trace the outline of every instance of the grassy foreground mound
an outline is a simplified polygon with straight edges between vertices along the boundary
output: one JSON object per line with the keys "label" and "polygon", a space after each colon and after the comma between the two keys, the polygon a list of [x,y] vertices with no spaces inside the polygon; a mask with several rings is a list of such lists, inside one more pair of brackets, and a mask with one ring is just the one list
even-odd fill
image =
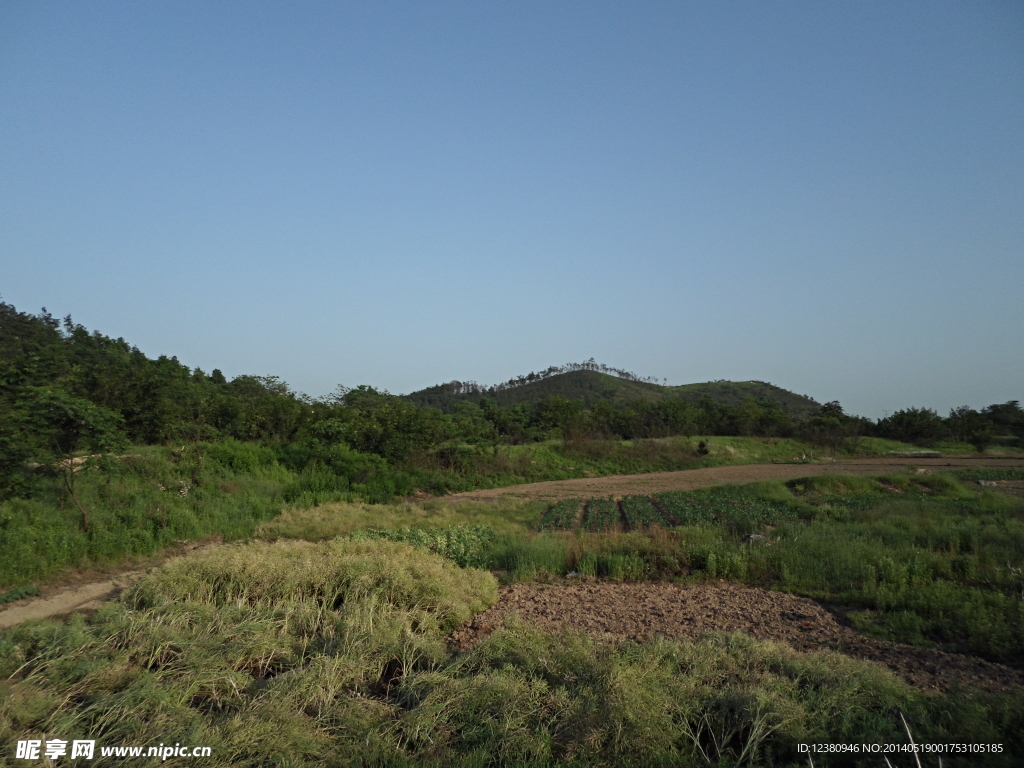
{"label": "grassy foreground mound", "polygon": [[[94,739],[101,746],[203,745],[213,750],[204,766],[505,766],[518,765],[606,766],[803,765],[797,745],[804,742],[903,742],[899,714],[904,713],[919,740],[1003,742],[1024,723],[1021,710],[1008,700],[925,696],[876,666],[829,653],[805,654],[738,636],[620,646],[598,643],[583,635],[549,633],[511,622],[464,655],[446,650],[446,631],[497,600],[496,582],[488,572],[461,568],[424,550],[388,540],[241,544],[173,561],[94,616],[22,625],[0,636],[0,741],[7,746],[22,738]],[[880,765],[879,757],[845,756],[833,758],[829,765]],[[971,764],[1010,765],[1006,754],[971,759]],[[97,751],[96,766],[121,764]],[[167,765],[194,763],[190,758],[170,758]]]}

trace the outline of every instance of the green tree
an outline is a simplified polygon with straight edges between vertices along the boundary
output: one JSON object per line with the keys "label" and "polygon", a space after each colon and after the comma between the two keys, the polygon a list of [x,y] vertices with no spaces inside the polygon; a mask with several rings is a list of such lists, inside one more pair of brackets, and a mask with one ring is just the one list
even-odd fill
{"label": "green tree", "polygon": [[1019,401],[1014,400],[1001,404],[993,404],[982,409],[981,414],[992,424],[994,432],[1001,435],[1012,435],[1024,441],[1024,410],[1020,406]]}
{"label": "green tree", "polygon": [[992,442],[995,432],[992,422],[984,415],[966,406],[952,409],[946,423],[950,436],[957,441],[969,443],[981,454]]}
{"label": "green tree", "polygon": [[858,419],[847,415],[838,401],[831,401],[821,406],[817,414],[805,422],[801,430],[805,439],[818,445],[823,446],[834,452],[840,449],[859,434],[861,424]]}
{"label": "green tree", "polygon": [[937,414],[934,410],[925,408],[909,408],[897,412],[878,421],[877,430],[881,436],[891,439],[925,446],[929,446],[948,436],[948,429],[945,420]]}
{"label": "green tree", "polygon": [[91,468],[108,469],[109,454],[123,449],[127,444],[122,418],[119,414],[80,398],[76,398],[59,389],[30,387],[23,390],[21,401],[11,414],[15,439],[23,448],[23,452],[33,459],[54,469],[61,478],[69,496],[81,514],[81,525],[84,531],[89,531],[89,514],[78,498],[75,487],[78,473]]}

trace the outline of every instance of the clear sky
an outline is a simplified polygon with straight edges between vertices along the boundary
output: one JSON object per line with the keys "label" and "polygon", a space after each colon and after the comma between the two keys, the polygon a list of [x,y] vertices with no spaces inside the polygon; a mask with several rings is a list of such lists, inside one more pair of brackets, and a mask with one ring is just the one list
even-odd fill
{"label": "clear sky", "polygon": [[1024,397],[1024,4],[1017,2],[596,2],[21,2],[0,3],[0,297],[24,311],[48,310],[203,370],[278,376],[312,396],[365,382],[400,394],[453,378],[488,383],[586,357],[678,384],[715,379],[764,380],[874,418],[907,406],[979,406]]}

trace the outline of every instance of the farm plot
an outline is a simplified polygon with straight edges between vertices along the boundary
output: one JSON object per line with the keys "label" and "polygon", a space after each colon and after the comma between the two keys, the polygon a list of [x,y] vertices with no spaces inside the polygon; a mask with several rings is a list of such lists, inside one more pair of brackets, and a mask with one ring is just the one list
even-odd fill
{"label": "farm plot", "polygon": [[593,499],[587,502],[586,511],[583,526],[585,530],[593,532],[606,531],[611,529],[620,523],[620,514],[618,506],[613,499]]}
{"label": "farm plot", "polygon": [[654,525],[665,526],[665,521],[661,513],[647,496],[637,495],[625,496],[621,503],[624,516],[630,529],[634,530],[648,527]]}
{"label": "farm plot", "polygon": [[575,528],[577,515],[581,504],[581,499],[562,499],[552,505],[541,520],[540,531],[571,530]]}
{"label": "farm plot", "polygon": [[666,521],[671,525],[695,525],[715,523],[724,525],[734,533],[743,534],[752,532],[764,525],[771,525],[794,516],[794,510],[786,505],[750,497],[729,498],[713,493],[668,492],[656,495],[654,499],[665,512]]}
{"label": "farm plot", "polygon": [[654,526],[670,527],[700,525],[723,525],[734,535],[743,535],[757,531],[764,526],[795,518],[795,510],[784,504],[751,497],[728,497],[718,492],[668,492],[651,496],[637,494],[625,496],[619,504],[610,498],[589,500],[571,499],[561,500],[551,505],[540,521],[539,531],[575,530],[578,526],[580,506],[586,504],[581,529],[590,532],[604,532],[620,526],[628,530],[641,530]]}

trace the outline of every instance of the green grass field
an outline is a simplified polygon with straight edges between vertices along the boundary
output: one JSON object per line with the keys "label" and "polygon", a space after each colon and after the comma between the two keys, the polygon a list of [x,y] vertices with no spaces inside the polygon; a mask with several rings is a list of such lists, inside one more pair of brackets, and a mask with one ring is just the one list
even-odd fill
{"label": "green grass field", "polygon": [[[1009,754],[944,760],[944,765],[1012,765],[1020,747],[1021,699],[975,695],[933,696],[911,688],[883,669],[829,652],[798,654],[777,644],[752,641],[742,636],[710,636],[693,643],[660,641],[628,646],[601,645],[580,634],[549,634],[513,621],[464,654],[447,651],[443,634],[497,599],[495,577],[410,545],[391,541],[339,539],[317,543],[287,542],[239,544],[168,563],[93,617],[26,624],[0,635],[0,738],[6,744],[40,735],[94,738],[100,745],[178,743],[212,748],[204,764],[223,766],[625,766],[802,765],[798,744],[810,742],[906,742],[900,716],[907,718],[918,742],[1002,742]],[[839,755],[827,765],[878,765],[878,761]],[[100,758],[90,764],[118,765],[120,758]]]}
{"label": "green grass field", "polygon": [[[1024,669],[1024,502],[978,485],[977,480],[1024,479],[1021,470],[986,469],[947,475],[825,476],[674,493],[556,502],[470,502],[435,499],[374,504],[350,498],[290,508],[276,490],[296,481],[278,466],[256,464],[246,473],[216,469],[184,495],[162,455],[155,451],[105,488],[85,478],[82,498],[110,501],[109,527],[142,550],[222,526],[236,542],[167,563],[94,615],[27,623],[0,634],[0,741],[50,737],[91,738],[108,745],[175,743],[210,746],[209,765],[422,766],[805,766],[799,743],[906,741],[900,716],[906,717],[918,742],[1001,743],[1003,754],[944,756],[943,766],[1013,766],[1024,753],[1024,695],[962,691],[934,694],[912,688],[883,668],[829,652],[804,654],[737,635],[616,646],[511,622],[464,654],[448,649],[445,634],[497,600],[498,581],[557,580],[571,573],[584,578],[697,582],[722,579],[805,595],[837,605],[868,635],[973,655]],[[57,518],[43,507],[24,511],[23,543]],[[880,757],[844,754],[814,761],[816,765],[881,766]],[[121,764],[119,758],[98,758],[95,765]],[[739,446],[728,437],[712,451]]]}
{"label": "green grass field", "polygon": [[[230,540],[250,538],[259,526],[275,519],[280,526],[289,526],[320,505],[347,502],[378,502],[393,498],[399,486],[436,493],[498,487],[538,481],[752,463],[808,461],[819,450],[795,441],[748,438],[705,438],[708,454],[698,455],[696,439],[676,438],[636,441],[588,441],[566,448],[555,442],[489,449],[466,447],[463,465],[455,469],[422,468],[371,477],[357,484],[318,468],[296,473],[280,463],[272,450],[255,444],[232,442],[210,446],[196,445],[177,449],[155,446],[137,448],[105,473],[90,469],[77,474],[76,493],[79,505],[89,511],[89,531],[83,529],[80,511],[56,478],[40,478],[32,497],[0,501],[0,589],[20,588],[54,578],[65,569],[115,565],[132,557],[152,555],[173,544],[214,535]],[[884,453],[901,444],[865,440],[863,451]],[[426,504],[425,512],[408,510],[408,524],[423,523],[424,516],[439,514]],[[325,523],[325,536],[346,532],[330,522]],[[354,526],[373,526],[372,511]],[[505,524],[505,517],[493,521],[499,528]],[[446,524],[440,517],[432,525]]]}
{"label": "green grass field", "polygon": [[[477,561],[516,578],[563,575],[572,571],[606,574],[623,570],[609,563],[628,562],[624,577],[639,580],[697,580],[728,578],[759,587],[781,589],[856,607],[861,629],[878,637],[972,654],[1024,667],[1024,503],[941,474],[924,476],[895,475],[881,478],[823,476],[622,499],[571,500],[550,505],[517,502],[402,505],[337,504],[285,515],[261,527],[260,536],[322,539],[364,528],[405,528],[486,527],[494,534],[479,539]],[[1020,470],[989,470],[964,472],[965,479],[1024,476]],[[767,544],[742,540],[752,532],[766,536]],[[652,519],[656,513],[667,523],[663,526]]]}

